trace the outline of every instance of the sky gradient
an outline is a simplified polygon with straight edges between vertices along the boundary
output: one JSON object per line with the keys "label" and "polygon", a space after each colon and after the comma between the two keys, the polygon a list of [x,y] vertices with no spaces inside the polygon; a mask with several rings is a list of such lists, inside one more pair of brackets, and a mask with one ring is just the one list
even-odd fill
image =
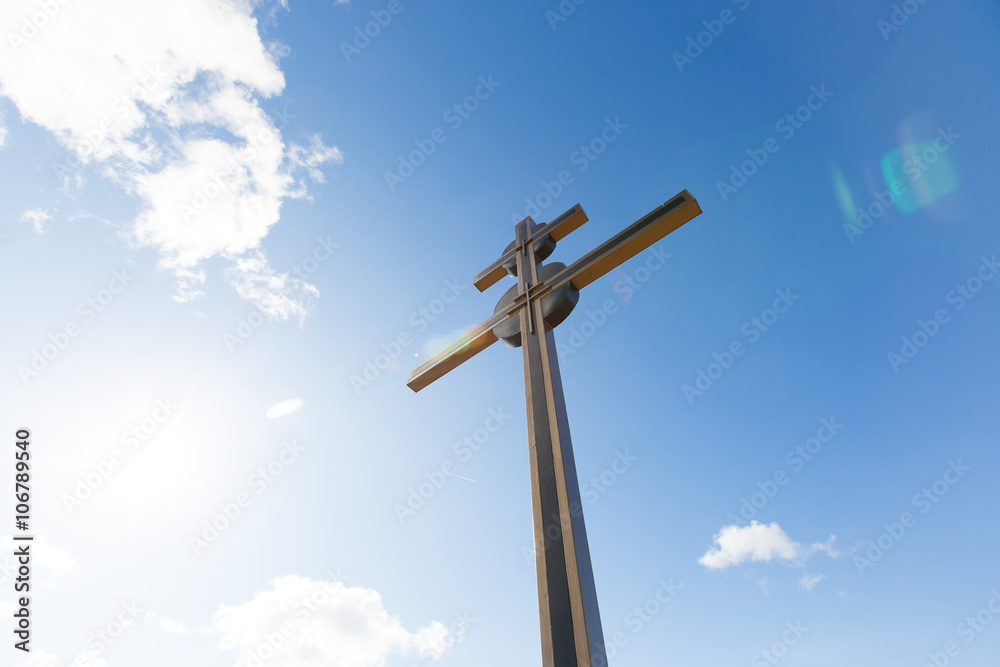
{"label": "sky gradient", "polygon": [[16,429],[32,433],[33,630],[30,656],[13,649],[13,527],[0,529],[1,664],[22,667],[119,666],[274,667],[540,664],[521,353],[496,344],[416,395],[404,385],[410,369],[489,315],[510,281],[479,294],[471,278],[500,255],[520,218],[549,221],[579,202],[591,220],[562,241],[550,260],[570,263],[682,190],[698,198],[703,214],[584,290],[575,312],[555,331],[610,664],[993,667],[1000,652],[998,389],[1000,305],[996,179],[1000,174],[1000,13],[995,3],[974,0],[773,6],[753,0],[667,4],[565,0],[532,3],[152,1],[16,2],[0,9],[0,271],[5,319],[0,331],[3,479],[13,478]]}

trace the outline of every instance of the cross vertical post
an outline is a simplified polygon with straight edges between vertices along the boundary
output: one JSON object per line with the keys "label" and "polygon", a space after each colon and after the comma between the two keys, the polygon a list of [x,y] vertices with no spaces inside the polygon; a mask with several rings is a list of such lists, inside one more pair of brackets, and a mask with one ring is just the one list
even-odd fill
{"label": "cross vertical post", "polygon": [[574,309],[581,289],[700,214],[702,209],[688,191],[683,191],[567,267],[560,262],[541,264],[554,249],[557,242],[589,220],[579,204],[548,223],[538,226],[529,216],[515,226],[515,238],[502,255],[474,278],[474,285],[482,292],[509,274],[515,276],[518,282],[501,297],[493,315],[410,372],[407,385],[417,392],[500,339],[509,347],[523,347],[526,407],[528,427],[533,522],[543,667],[606,667],[607,661],[591,561],[553,331]]}
{"label": "cross vertical post", "polygon": [[[534,539],[543,665],[547,667],[603,667],[607,664],[604,641],[575,465],[553,329],[533,324],[544,322],[541,299],[527,299],[521,321],[530,461]],[[517,225],[517,239],[526,251],[517,254],[517,270],[520,292],[528,293],[538,282],[536,257],[527,240],[530,233],[530,218]]]}

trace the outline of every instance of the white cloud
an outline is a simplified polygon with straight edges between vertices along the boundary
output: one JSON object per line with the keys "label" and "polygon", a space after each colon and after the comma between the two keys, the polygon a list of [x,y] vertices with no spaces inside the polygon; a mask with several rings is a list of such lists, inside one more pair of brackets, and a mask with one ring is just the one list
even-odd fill
{"label": "white cloud", "polygon": [[182,635],[186,635],[190,633],[190,631],[182,622],[167,618],[163,618],[158,620],[158,625],[161,630],[170,634]]}
{"label": "white cloud", "polygon": [[26,211],[21,215],[21,220],[24,222],[31,222],[33,229],[36,233],[43,233],[45,223],[51,221],[52,219],[48,212],[44,209],[39,208]]}
{"label": "white cloud", "polygon": [[[65,664],[55,654],[34,648],[32,650],[32,656],[14,666],[16,667],[61,667]],[[79,663],[90,667],[108,667],[107,661],[99,655],[102,651],[92,649],[81,651],[73,657],[76,660],[80,660],[80,655],[85,658]]]}
{"label": "white cloud", "polygon": [[453,641],[447,630],[440,622],[433,622],[412,634],[403,628],[398,618],[392,616],[383,608],[379,594],[375,590],[346,586],[341,582],[316,581],[296,576],[286,576],[272,581],[272,590],[257,593],[250,601],[237,606],[220,605],[213,619],[213,625],[220,638],[218,648],[239,651],[235,665],[244,666],[254,656],[259,658],[261,647],[268,656],[274,643],[280,646],[267,661],[268,667],[373,667],[381,665],[392,655],[416,654],[423,658],[441,658]]}
{"label": "white cloud", "polygon": [[826,543],[815,543],[808,548],[805,555],[807,557],[819,552],[825,553],[832,558],[837,558],[842,554],[834,549],[834,543],[837,539],[832,534]]}
{"label": "white cloud", "polygon": [[806,573],[799,580],[800,586],[807,591],[812,591],[815,586],[822,580],[826,579],[826,576],[821,574],[810,574]]}
{"label": "white cloud", "polygon": [[[17,663],[16,667],[61,667],[62,664],[57,655],[33,647],[31,656]],[[103,660],[99,665],[92,662],[88,664],[94,667],[103,667]]]}
{"label": "white cloud", "polygon": [[278,418],[292,413],[300,409],[303,404],[303,400],[299,398],[294,398],[275,404],[268,409],[266,415],[269,418]]}
{"label": "white cloud", "polygon": [[244,256],[235,260],[233,265],[226,273],[230,283],[241,297],[257,305],[266,313],[281,318],[296,316],[301,320],[306,311],[302,298],[312,296],[318,296],[319,292],[313,285],[285,273],[279,274],[274,272],[261,252],[253,251]]}
{"label": "white cloud", "polygon": [[758,585],[762,590],[765,595],[769,595],[769,584],[767,578],[763,578],[757,582]]}
{"label": "white cloud", "polygon": [[723,569],[740,564],[748,560],[752,561],[767,562],[776,559],[787,561],[800,565],[807,558],[817,552],[822,551],[835,558],[840,555],[833,548],[834,536],[830,538],[827,543],[817,543],[807,547],[793,541],[789,537],[777,523],[761,524],[753,520],[749,526],[741,527],[734,525],[724,526],[713,540],[715,546],[711,548],[697,561],[708,569]]}
{"label": "white cloud", "polygon": [[156,628],[165,633],[172,635],[183,636],[195,634],[207,636],[212,634],[212,628],[205,626],[195,627],[193,628],[189,627],[182,621],[170,618],[160,616],[157,612],[151,611],[147,611],[143,614],[142,621],[144,630]]}
{"label": "white cloud", "polygon": [[55,547],[43,536],[36,536],[31,542],[15,541],[11,535],[0,537],[0,552],[5,554],[12,553],[20,545],[28,544],[33,565],[42,567],[49,575],[44,584],[51,586],[57,578],[78,569],[79,565],[77,561],[67,553]]}
{"label": "white cloud", "polygon": [[[0,34],[7,35],[9,55],[0,61],[0,93],[14,101],[23,118],[48,130],[82,162],[100,168],[102,174],[137,198],[142,206],[129,231],[135,242],[159,250],[161,267],[176,274],[179,300],[198,298],[207,275],[199,267],[209,258],[222,257],[233,262],[227,277],[238,290],[271,317],[302,317],[315,287],[269,269],[259,246],[278,219],[283,201],[307,196],[301,171],[314,181],[322,181],[321,165],[343,161],[339,150],[312,136],[308,147],[285,144],[279,128],[259,103],[282,92],[285,81],[276,61],[284,47],[263,43],[253,11],[263,0],[146,0],[93,0],[54,5],[54,14],[43,22],[36,0],[6,0],[0,13]],[[80,181],[80,171],[68,166],[62,173],[65,186]]]}
{"label": "white cloud", "polygon": [[6,143],[6,139],[8,131],[6,126],[2,115],[0,115],[0,147],[3,147]]}

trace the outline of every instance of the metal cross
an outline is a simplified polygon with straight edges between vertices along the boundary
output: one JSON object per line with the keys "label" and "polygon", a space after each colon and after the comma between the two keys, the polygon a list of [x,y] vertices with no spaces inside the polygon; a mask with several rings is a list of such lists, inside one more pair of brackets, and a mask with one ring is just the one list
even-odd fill
{"label": "metal cross", "polygon": [[498,340],[510,347],[523,347],[533,516],[543,667],[606,667],[607,661],[597,599],[553,331],[576,306],[580,290],[701,213],[698,202],[685,190],[568,267],[558,262],[542,265],[560,240],[589,220],[579,204],[549,223],[538,225],[529,216],[515,225],[515,241],[473,281],[482,292],[510,273],[518,283],[504,294],[492,316],[412,371],[406,385],[417,392]]}

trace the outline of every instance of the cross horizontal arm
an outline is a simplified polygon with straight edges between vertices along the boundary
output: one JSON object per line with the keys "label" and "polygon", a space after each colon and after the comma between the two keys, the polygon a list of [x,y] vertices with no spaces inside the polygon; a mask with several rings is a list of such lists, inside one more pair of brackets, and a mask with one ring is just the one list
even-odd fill
{"label": "cross horizontal arm", "polygon": [[581,289],[661,239],[698,215],[702,213],[696,199],[685,189],[680,193],[565,269],[548,281],[547,289],[556,290],[568,280],[578,289]]}
{"label": "cross horizontal arm", "polygon": [[[579,203],[566,212],[544,225],[532,235],[537,239],[547,234],[557,242],[589,220]],[[484,291],[507,275],[503,265],[512,259],[517,251],[517,247],[506,252],[488,267],[475,276],[474,284],[479,291]]]}
{"label": "cross horizontal arm", "polygon": [[548,234],[556,241],[560,240],[589,220],[579,203],[576,205],[545,225],[541,230],[541,234]]}
{"label": "cross horizontal arm", "polygon": [[493,331],[493,327],[509,315],[505,312],[495,314],[412,370],[406,385],[416,393],[491,345],[498,340]]}
{"label": "cross horizontal arm", "polygon": [[[569,281],[580,290],[703,212],[694,197],[685,190],[542,284],[534,298],[557,289]],[[493,330],[496,325],[524,305],[525,298],[522,294],[513,302],[508,310],[496,313],[423,363],[411,371],[407,384],[416,393],[497,341]],[[545,226],[542,231],[562,238],[585,222],[587,218],[581,207],[577,205]],[[502,256],[501,261],[514,251]]]}

